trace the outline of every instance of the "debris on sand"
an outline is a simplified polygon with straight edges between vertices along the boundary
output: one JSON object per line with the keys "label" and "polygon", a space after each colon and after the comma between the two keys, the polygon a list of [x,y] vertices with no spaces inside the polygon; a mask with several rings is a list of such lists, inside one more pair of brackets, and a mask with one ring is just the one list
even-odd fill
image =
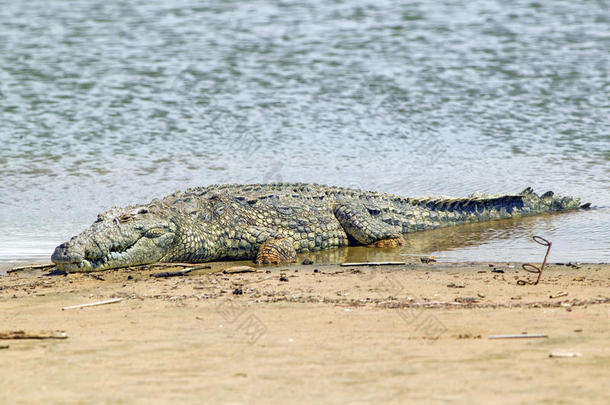
{"label": "debris on sand", "polygon": [[523,280],[518,280],[516,285],[537,285],[541,278],[542,273],[544,269],[553,243],[539,236],[533,236],[533,240],[537,243],[543,246],[546,246],[547,248],[543,261],[540,267],[534,265],[529,263],[522,264],[522,269],[526,271],[532,273],[537,274],[537,277],[535,281]]}
{"label": "debris on sand", "polygon": [[460,285],[453,283],[447,284],[447,287],[450,288],[465,288],[465,285]]}
{"label": "debris on sand", "polygon": [[578,357],[582,356],[581,353],[575,352],[569,352],[560,351],[556,352],[552,352],[549,354],[549,358],[569,358]]}
{"label": "debris on sand", "polygon": [[[63,331],[48,331],[32,332],[28,332],[21,330],[16,331],[12,331],[0,332],[0,339],[9,339],[13,340],[30,339],[67,339],[67,334]],[[5,347],[8,348],[8,346]]]}
{"label": "debris on sand", "polygon": [[496,335],[492,335],[488,336],[488,339],[514,339],[535,338],[548,338],[548,334],[531,334],[523,333],[521,334],[516,334]]}
{"label": "debris on sand", "polygon": [[464,334],[460,334],[453,336],[457,339],[481,339],[482,337],[483,336],[479,334],[475,335],[471,333],[462,333]]}
{"label": "debris on sand", "polygon": [[256,269],[250,266],[234,266],[223,270],[223,273],[228,274],[246,273],[251,272],[256,272]]}
{"label": "debris on sand", "polygon": [[164,278],[182,276],[196,270],[206,269],[210,269],[212,267],[209,265],[198,265],[200,266],[187,267],[189,268],[182,269],[175,271],[167,271],[158,273],[154,273],[149,276],[151,277],[160,278]]}
{"label": "debris on sand", "polygon": [[52,268],[56,266],[56,265],[52,263],[50,264],[33,265],[17,267],[8,270],[7,273],[9,274],[15,272],[27,270],[32,270],[45,269]]}
{"label": "debris on sand", "polygon": [[342,263],[339,265],[343,267],[354,266],[383,266],[400,265],[404,265],[407,263],[405,262],[393,262],[389,261],[387,262],[360,262],[346,263]]}
{"label": "debris on sand", "polygon": [[90,303],[76,305],[64,307],[63,306],[62,311],[65,310],[82,308],[87,307],[104,305],[109,304],[117,303],[123,300],[123,298],[114,298],[116,299],[112,299]]}
{"label": "debris on sand", "polygon": [[455,302],[462,303],[475,303],[479,302],[479,299],[475,297],[458,297],[454,299]]}

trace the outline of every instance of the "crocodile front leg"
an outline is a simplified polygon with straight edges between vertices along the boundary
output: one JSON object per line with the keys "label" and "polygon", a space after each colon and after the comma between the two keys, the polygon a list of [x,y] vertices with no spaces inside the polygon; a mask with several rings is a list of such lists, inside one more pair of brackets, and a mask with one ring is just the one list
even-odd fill
{"label": "crocodile front leg", "polygon": [[364,245],[370,245],[376,247],[397,247],[405,243],[400,232],[395,228],[373,217],[365,207],[359,204],[339,203],[334,209],[334,214],[347,234],[360,243]]}
{"label": "crocodile front leg", "polygon": [[265,242],[261,245],[257,255],[256,262],[258,264],[275,264],[296,262],[296,251],[291,241],[287,239],[272,239]]}

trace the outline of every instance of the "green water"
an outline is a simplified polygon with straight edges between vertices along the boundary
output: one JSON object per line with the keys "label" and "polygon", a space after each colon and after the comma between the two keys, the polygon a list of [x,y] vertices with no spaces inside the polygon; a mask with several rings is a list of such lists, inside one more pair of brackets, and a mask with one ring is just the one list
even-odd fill
{"label": "green water", "polygon": [[537,260],[542,254],[530,235],[540,234],[554,242],[551,261],[610,261],[610,15],[607,1],[428,2],[340,1],[281,2],[243,1],[54,1],[0,2],[0,263],[22,259],[47,261],[54,247],[90,224],[98,213],[116,205],[145,201],[186,187],[225,182],[307,181],[385,191],[403,195],[467,195],[474,191],[514,193],[530,185],[537,191],[576,195],[602,209],[517,222],[507,227],[491,224],[489,228],[452,233],[448,243],[411,247],[405,253],[418,249],[457,260]]}

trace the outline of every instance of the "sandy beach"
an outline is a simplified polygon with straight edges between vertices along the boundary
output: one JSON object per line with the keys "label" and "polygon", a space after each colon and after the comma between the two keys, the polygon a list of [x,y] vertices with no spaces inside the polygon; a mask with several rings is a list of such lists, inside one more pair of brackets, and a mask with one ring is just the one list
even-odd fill
{"label": "sandy beach", "polygon": [[[0,339],[0,357],[4,363],[0,380],[0,403],[84,403],[102,404],[159,402],[246,404],[321,403],[371,404],[381,403],[608,403],[607,372],[610,362],[610,264],[551,264],[545,269],[540,285],[517,285],[517,280],[531,278],[518,263],[423,263],[414,256],[405,265],[372,267],[320,264],[261,267],[254,272],[227,274],[221,270],[250,263],[221,262],[176,278],[150,277],[166,268],[148,267],[84,274],[48,275],[49,269],[14,272],[0,278],[0,332],[53,333],[64,339]],[[489,339],[490,334],[545,334],[543,338]],[[61,310],[65,307],[120,298],[119,302],[99,306]],[[550,358],[550,353],[574,357]]]}

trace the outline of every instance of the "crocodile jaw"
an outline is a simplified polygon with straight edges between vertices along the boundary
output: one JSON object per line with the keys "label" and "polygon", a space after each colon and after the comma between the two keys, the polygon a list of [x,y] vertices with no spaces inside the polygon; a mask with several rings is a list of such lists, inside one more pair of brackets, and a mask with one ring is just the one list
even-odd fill
{"label": "crocodile jaw", "polygon": [[109,251],[103,252],[106,254],[98,254],[91,256],[83,255],[80,250],[66,243],[59,245],[55,250],[51,259],[56,265],[58,269],[68,272],[86,272],[147,264],[159,261],[166,254],[166,250],[161,248],[160,245],[169,245],[173,239],[173,235],[168,234],[158,238],[158,240],[154,240],[143,236],[136,241],[133,245],[129,246],[122,250]]}
{"label": "crocodile jaw", "polygon": [[135,207],[128,210],[122,210],[114,209],[98,217],[97,221],[81,234],[58,246],[52,255],[51,260],[56,264],[58,269],[68,272],[85,272],[140,265],[152,263],[160,260],[167,255],[176,235],[176,225],[170,221],[152,213],[147,209]]}

